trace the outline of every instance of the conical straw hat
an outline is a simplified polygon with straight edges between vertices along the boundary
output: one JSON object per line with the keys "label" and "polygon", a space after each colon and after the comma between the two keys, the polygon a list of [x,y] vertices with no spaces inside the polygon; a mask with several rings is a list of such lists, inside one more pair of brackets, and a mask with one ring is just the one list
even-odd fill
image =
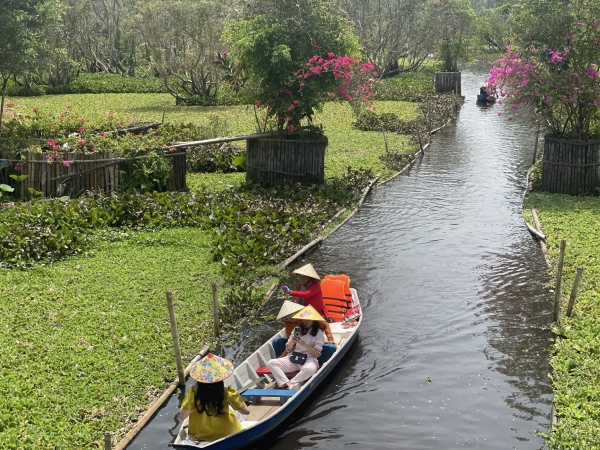
{"label": "conical straw hat", "polygon": [[282,319],[304,308],[305,307],[297,303],[291,301],[285,300],[278,314],[277,319],[278,320]]}
{"label": "conical straw hat", "polygon": [[301,310],[292,317],[295,319],[305,320],[320,321],[325,322],[325,320],[310,304]]}
{"label": "conical straw hat", "polygon": [[234,372],[234,364],[228,360],[210,353],[194,364],[190,370],[190,376],[195,380],[201,383],[205,383],[210,384],[225,380],[227,378]]}
{"label": "conical straw hat", "polygon": [[294,274],[307,276],[314,279],[318,280],[322,280],[321,279],[312,265],[310,263],[297,269],[292,272]]}

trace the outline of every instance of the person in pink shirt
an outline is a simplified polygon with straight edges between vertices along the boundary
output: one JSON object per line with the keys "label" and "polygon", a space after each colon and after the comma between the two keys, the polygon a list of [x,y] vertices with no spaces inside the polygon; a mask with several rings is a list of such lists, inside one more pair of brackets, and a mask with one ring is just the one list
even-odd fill
{"label": "person in pink shirt", "polygon": [[293,271],[292,273],[298,275],[300,283],[298,285],[297,290],[291,290],[287,285],[282,285],[281,288],[284,292],[300,300],[294,300],[295,302],[304,304],[306,306],[312,306],[327,322],[331,322],[327,309],[324,302],[320,284],[320,278],[313,266],[310,263],[302,267]]}

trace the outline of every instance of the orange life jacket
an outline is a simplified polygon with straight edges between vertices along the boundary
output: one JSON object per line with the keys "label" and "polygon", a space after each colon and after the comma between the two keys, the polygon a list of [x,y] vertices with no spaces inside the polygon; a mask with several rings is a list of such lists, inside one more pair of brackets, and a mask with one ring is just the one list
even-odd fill
{"label": "orange life jacket", "polygon": [[337,322],[343,321],[346,310],[352,306],[352,296],[349,287],[350,281],[348,275],[326,275],[321,282],[321,288],[323,296],[323,300],[331,319]]}

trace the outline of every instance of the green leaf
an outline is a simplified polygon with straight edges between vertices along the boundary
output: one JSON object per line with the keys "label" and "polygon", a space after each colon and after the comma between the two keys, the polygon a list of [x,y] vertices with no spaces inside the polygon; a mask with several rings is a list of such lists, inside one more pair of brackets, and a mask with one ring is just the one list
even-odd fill
{"label": "green leaf", "polygon": [[28,175],[23,174],[19,175],[12,174],[8,176],[15,180],[20,182],[28,178]]}
{"label": "green leaf", "polygon": [[234,166],[239,167],[246,163],[246,157],[244,156],[239,156],[235,158],[232,160]]}
{"label": "green leaf", "polygon": [[10,186],[5,184],[0,184],[0,190],[6,192],[13,192],[14,190],[15,189]]}

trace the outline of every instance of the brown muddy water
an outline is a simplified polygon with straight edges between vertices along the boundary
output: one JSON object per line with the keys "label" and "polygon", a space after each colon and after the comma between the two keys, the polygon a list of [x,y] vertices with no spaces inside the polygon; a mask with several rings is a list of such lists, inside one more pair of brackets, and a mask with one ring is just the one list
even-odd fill
{"label": "brown muddy water", "polygon": [[[365,320],[353,348],[313,396],[284,425],[256,448],[265,449],[333,449],[349,447],[360,449],[541,449],[544,440],[535,433],[549,430],[551,403],[549,355],[552,303],[543,255],[525,228],[521,213],[521,199],[533,149],[534,131],[521,120],[508,120],[510,109],[497,104],[487,108],[475,105],[475,96],[489,68],[482,62],[464,68],[462,92],[468,97],[456,123],[435,135],[431,147],[409,172],[375,189],[356,215],[307,258],[320,273],[347,273],[361,298]],[[132,449],[166,449],[178,431],[177,411],[182,393],[173,397],[128,448]],[[267,323],[246,327],[235,345],[219,352],[238,364],[278,328],[277,324]],[[274,299],[264,309],[263,314],[276,313],[282,299]]]}

